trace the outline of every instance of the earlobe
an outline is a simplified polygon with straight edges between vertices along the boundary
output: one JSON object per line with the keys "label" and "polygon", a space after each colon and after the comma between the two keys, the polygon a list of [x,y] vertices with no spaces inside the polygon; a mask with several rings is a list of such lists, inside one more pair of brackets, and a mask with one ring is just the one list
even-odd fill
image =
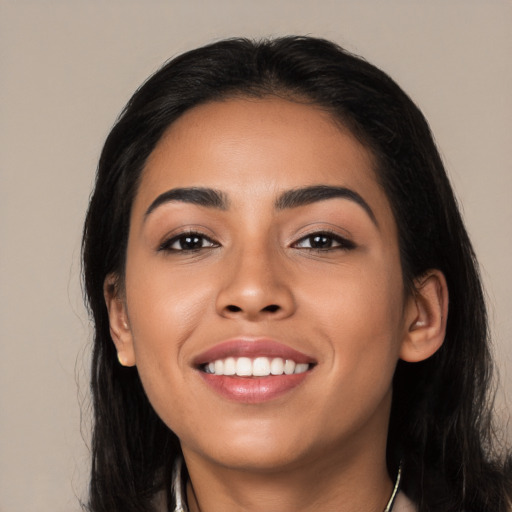
{"label": "earlobe", "polygon": [[448,290],[446,280],[443,273],[437,269],[429,270],[414,282],[415,289],[408,302],[406,316],[406,330],[400,352],[400,359],[409,362],[418,362],[429,358],[440,348],[444,341],[448,311]]}
{"label": "earlobe", "polygon": [[125,303],[119,289],[118,278],[116,274],[109,274],[105,279],[103,288],[105,301],[108,311],[111,337],[116,347],[118,360],[121,365],[130,367],[135,365],[135,358],[132,335],[130,327]]}

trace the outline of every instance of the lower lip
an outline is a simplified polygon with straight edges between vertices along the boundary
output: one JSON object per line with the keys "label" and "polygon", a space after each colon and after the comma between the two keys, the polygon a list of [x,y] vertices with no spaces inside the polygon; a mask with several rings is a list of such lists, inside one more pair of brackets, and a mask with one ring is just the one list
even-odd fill
{"label": "lower lip", "polygon": [[261,377],[253,377],[219,376],[203,372],[200,372],[203,379],[212,389],[220,395],[232,401],[249,404],[254,404],[269,401],[285,394],[298,386],[306,379],[310,372],[306,371],[298,374]]}

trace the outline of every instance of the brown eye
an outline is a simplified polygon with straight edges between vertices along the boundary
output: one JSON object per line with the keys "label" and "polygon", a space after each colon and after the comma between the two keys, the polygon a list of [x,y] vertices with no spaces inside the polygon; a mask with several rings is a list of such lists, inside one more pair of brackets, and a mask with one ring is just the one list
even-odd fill
{"label": "brown eye", "polygon": [[218,244],[207,237],[199,233],[188,233],[184,234],[181,234],[166,241],[160,245],[159,250],[164,251],[186,252],[193,251],[197,251],[204,249],[218,247]]}
{"label": "brown eye", "polygon": [[355,244],[352,242],[336,234],[330,233],[322,232],[320,233],[314,233],[303,238],[294,244],[294,247],[303,249],[307,249],[320,251],[324,251],[338,249],[346,249],[346,250],[355,248]]}
{"label": "brown eye", "polygon": [[315,235],[310,237],[309,238],[309,243],[312,248],[319,249],[323,249],[330,248],[332,247],[334,242],[333,238],[325,235]]}

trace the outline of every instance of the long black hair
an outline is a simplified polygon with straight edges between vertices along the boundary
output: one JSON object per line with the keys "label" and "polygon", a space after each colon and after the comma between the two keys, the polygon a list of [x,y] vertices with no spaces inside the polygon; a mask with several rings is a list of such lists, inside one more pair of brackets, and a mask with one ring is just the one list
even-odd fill
{"label": "long black hair", "polygon": [[493,447],[492,402],[492,361],[489,353],[487,317],[477,264],[457,204],[427,123],[419,109],[387,74],[329,41],[306,37],[288,37],[259,41],[241,39],[224,40],[183,54],[167,63],[133,95],[117,121],[103,147],[83,234],[83,264],[85,291],[95,328],[91,381],[94,415],[89,511],[96,512],[153,511],[153,501],[157,492],[169,493],[170,469],[181,449],[177,438],[157,416],[144,393],[136,368],[125,368],[118,364],[103,294],[103,282],[110,272],[123,277],[131,207],[146,160],[170,124],[188,110],[200,104],[237,96],[250,97],[278,96],[319,106],[352,132],[374,156],[376,174],[390,202],[398,228],[404,286],[410,291],[414,279],[433,267],[442,271],[447,279],[450,301],[445,342],[435,355],[421,363],[398,362],[393,384],[393,398],[386,459],[392,475],[402,460],[404,492],[418,504],[420,512],[505,511],[512,502],[511,463],[505,463]]}

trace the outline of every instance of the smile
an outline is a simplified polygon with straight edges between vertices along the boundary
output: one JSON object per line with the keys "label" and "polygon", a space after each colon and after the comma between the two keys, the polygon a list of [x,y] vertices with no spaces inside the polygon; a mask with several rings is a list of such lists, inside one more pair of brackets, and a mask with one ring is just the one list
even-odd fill
{"label": "smile", "polygon": [[253,359],[246,357],[241,357],[237,358],[231,357],[224,359],[218,359],[203,366],[203,371],[209,374],[220,376],[259,377],[299,374],[303,373],[309,370],[311,365],[307,363],[298,363],[290,359],[262,357],[257,357]]}
{"label": "smile", "polygon": [[312,373],[311,371],[317,363],[314,358],[277,341],[268,339],[238,338],[221,343],[211,348],[194,359],[194,365],[208,388],[218,395],[228,400],[245,404],[254,404],[267,402],[294,390]]}

